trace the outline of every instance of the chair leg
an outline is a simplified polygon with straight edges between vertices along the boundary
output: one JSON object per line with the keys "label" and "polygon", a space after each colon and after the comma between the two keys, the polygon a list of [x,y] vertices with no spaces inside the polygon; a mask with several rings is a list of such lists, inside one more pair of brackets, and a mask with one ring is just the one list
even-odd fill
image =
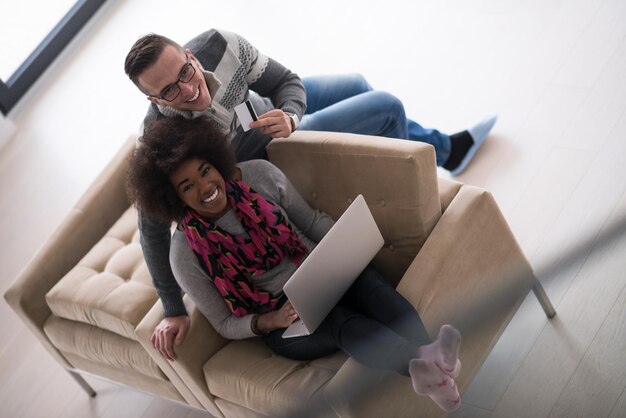
{"label": "chair leg", "polygon": [[90,397],[95,397],[97,394],[93,388],[88,384],[82,376],[75,372],[70,370],[68,370],[69,373],[77,382]]}
{"label": "chair leg", "polygon": [[535,278],[534,284],[532,288],[533,291],[548,318],[552,318],[557,314],[541,283]]}

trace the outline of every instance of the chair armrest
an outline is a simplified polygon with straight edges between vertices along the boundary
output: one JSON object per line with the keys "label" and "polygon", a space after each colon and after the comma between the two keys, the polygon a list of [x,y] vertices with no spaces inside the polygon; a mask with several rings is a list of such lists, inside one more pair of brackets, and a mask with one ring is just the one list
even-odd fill
{"label": "chair armrest", "polygon": [[208,390],[203,370],[205,363],[218,351],[230,342],[218,334],[186,295],[183,300],[190,318],[190,328],[181,346],[174,346],[177,357],[176,361],[168,361],[156,350],[151,346],[150,337],[153,331],[163,318],[163,309],[160,300],[155,304],[136,328],[136,336],[139,342],[168,377],[191,406],[203,407],[216,417],[222,417],[222,413],[213,401],[214,397]]}
{"label": "chair armrest", "polygon": [[129,202],[125,192],[126,164],[127,157],[134,147],[136,136],[131,136],[114,158],[97,178],[59,226],[33,257],[4,294],[5,299],[42,343],[63,364],[70,367],[58,354],[43,332],[43,324],[51,313],[45,301],[45,294],[86,254],[129,207]]}
{"label": "chair armrest", "polygon": [[[463,367],[460,376],[455,380],[461,392],[465,389],[489,353],[532,285],[534,275],[491,194],[477,187],[461,186],[450,183],[450,203],[420,251],[402,278],[397,288],[418,310],[431,336],[435,337],[441,324],[450,323],[458,327],[463,335],[460,355]],[[392,405],[398,415],[445,416],[429,399],[413,395],[409,379],[365,368],[349,358],[327,386],[325,396],[340,416],[375,417],[385,413],[376,398],[386,399],[385,405]]]}
{"label": "chair armrest", "polygon": [[431,336],[435,337],[440,326],[445,323],[450,323],[459,328],[463,335],[461,355],[463,370],[457,382],[461,390],[468,384],[493,347],[533,284],[534,276],[530,266],[491,194],[477,187],[463,186],[445,211],[426,242],[400,282],[397,288],[418,310]]}

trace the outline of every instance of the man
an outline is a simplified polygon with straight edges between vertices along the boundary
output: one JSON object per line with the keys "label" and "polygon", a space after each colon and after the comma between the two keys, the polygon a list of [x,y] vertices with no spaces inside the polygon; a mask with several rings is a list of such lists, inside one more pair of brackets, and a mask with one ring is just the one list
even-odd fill
{"label": "man", "polygon": [[[495,123],[495,117],[488,118],[468,130],[449,136],[432,129],[426,129],[406,117],[402,103],[395,97],[387,93],[373,90],[364,78],[357,74],[342,76],[312,77],[303,80],[276,61],[260,53],[240,35],[220,30],[209,30],[196,37],[183,47],[164,36],[149,34],[137,40],[126,57],[125,72],[151,103],[143,124],[157,118],[181,115],[190,118],[205,116],[227,134],[240,161],[266,157],[265,147],[272,138],[288,137],[295,129],[359,133],[422,141],[434,145],[438,163],[456,176],[465,169]],[[189,326],[189,319],[182,300],[181,291],[173,276],[169,260],[170,227],[139,215],[139,226],[145,259],[164,308],[164,318],[151,336],[152,345],[167,359],[176,360],[172,344],[181,345]],[[258,120],[251,123],[250,130],[244,130],[234,112],[234,107],[249,98],[258,115]]]}

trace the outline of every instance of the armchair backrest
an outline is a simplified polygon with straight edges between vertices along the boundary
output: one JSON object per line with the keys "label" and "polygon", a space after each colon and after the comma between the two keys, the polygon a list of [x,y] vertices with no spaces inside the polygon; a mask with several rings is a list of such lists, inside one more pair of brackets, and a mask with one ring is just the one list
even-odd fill
{"label": "armchair backrest", "polygon": [[283,171],[309,204],[337,219],[358,194],[363,194],[385,239],[385,246],[376,257],[374,264],[392,284],[396,285],[441,216],[441,205],[439,195],[434,148],[430,145],[418,142],[342,133],[297,131],[288,138],[273,140],[267,147],[269,159]]}

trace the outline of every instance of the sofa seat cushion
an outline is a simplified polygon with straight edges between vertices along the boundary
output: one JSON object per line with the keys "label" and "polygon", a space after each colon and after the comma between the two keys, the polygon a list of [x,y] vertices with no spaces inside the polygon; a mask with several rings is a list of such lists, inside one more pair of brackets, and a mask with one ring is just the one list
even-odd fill
{"label": "sofa seat cushion", "polygon": [[47,304],[55,316],[92,325],[113,332],[130,339],[136,339],[134,329],[157,300],[157,294],[151,283],[151,279],[143,258],[137,226],[137,214],[135,208],[129,208],[105,235],[46,295]]}
{"label": "sofa seat cushion", "polygon": [[244,340],[232,341],[209,359],[203,368],[209,391],[215,396],[269,416],[275,416],[300,407],[323,393],[323,389],[348,358],[341,352],[308,362],[294,361],[275,354],[257,338]]}
{"label": "sofa seat cushion", "polygon": [[[107,365],[119,370],[130,370],[152,378],[167,380],[166,376],[139,343],[111,332],[83,323],[52,316],[44,323],[44,331],[55,347],[62,352],[77,356],[95,363]],[[76,367],[81,367],[77,364],[72,364]]]}

